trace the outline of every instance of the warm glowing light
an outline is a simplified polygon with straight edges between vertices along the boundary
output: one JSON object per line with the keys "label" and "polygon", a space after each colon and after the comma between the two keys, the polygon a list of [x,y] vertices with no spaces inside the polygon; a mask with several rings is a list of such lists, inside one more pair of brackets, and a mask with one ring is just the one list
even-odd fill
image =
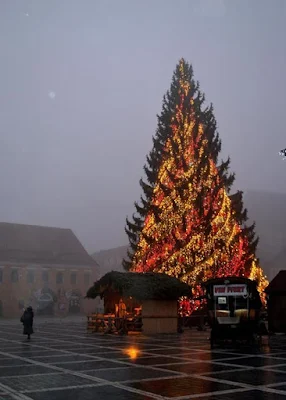
{"label": "warm glowing light", "polygon": [[258,286],[257,288],[260,294],[262,301],[265,306],[266,303],[266,295],[264,291],[269,284],[269,282],[267,278],[264,274],[262,268],[257,264],[257,260],[255,258],[252,263],[251,270],[249,278],[258,282]]}
{"label": "warm glowing light", "polygon": [[[197,104],[198,97],[194,98],[194,82],[190,77],[187,64],[182,59],[176,70],[171,89],[167,96],[172,99],[170,103],[165,102],[165,108],[161,114],[163,129],[160,125],[160,155],[153,183],[149,187],[149,193],[145,202],[146,210],[138,236],[131,231],[130,235],[134,244],[131,260],[131,270],[135,272],[159,272],[174,276],[191,285],[195,296],[199,297],[201,293],[200,283],[205,280],[216,277],[231,276],[255,276],[255,270],[252,266],[255,254],[251,247],[251,239],[245,232],[242,222],[238,220],[233,203],[228,193],[221,170],[217,165],[212,146],[218,148],[216,137],[216,127],[213,128],[215,118],[200,114]],[[256,270],[256,274],[262,289],[263,275]],[[199,301],[192,304],[193,309],[199,308]],[[155,154],[157,149],[152,150]]]}
{"label": "warm glowing light", "polygon": [[123,352],[130,357],[130,359],[134,360],[139,356],[140,352],[139,350],[133,347],[131,347],[129,348],[124,350]]}
{"label": "warm glowing light", "polygon": [[[244,251],[248,244],[239,236],[240,228],[233,215],[231,201],[224,187],[216,191],[219,180],[219,174],[216,166],[212,159],[207,160],[206,165],[201,172],[202,178],[198,181],[198,169],[206,152],[208,142],[204,137],[205,133],[203,125],[199,124],[196,140],[194,140],[196,124],[186,115],[184,120],[190,120],[189,124],[185,123],[180,131],[179,122],[182,117],[180,107],[172,124],[173,140],[167,140],[165,150],[166,156],[162,163],[158,173],[158,180],[155,185],[152,203],[158,207],[159,218],[156,219],[155,213],[151,211],[145,220],[140,239],[133,260],[133,270],[145,272],[150,271],[163,272],[175,276],[192,285],[203,278],[236,274],[244,268]],[[173,149],[175,143],[186,162],[187,168],[179,164]],[[196,205],[199,193],[206,188],[202,210],[198,211]],[[207,234],[203,219],[211,212],[214,217],[210,223],[210,232]],[[185,84],[180,95],[182,103],[191,88]],[[200,143],[199,153],[195,154],[198,143]],[[184,244],[177,248],[177,240]],[[190,108],[187,112],[192,113],[191,103]]]}

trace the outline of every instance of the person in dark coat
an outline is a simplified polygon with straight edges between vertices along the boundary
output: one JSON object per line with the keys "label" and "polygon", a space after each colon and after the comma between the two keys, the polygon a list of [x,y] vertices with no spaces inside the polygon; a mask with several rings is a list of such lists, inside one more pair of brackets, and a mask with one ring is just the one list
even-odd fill
{"label": "person in dark coat", "polygon": [[30,339],[30,335],[33,334],[33,323],[34,313],[32,307],[28,307],[24,312],[21,318],[21,322],[23,323],[23,333],[25,336],[26,334],[29,341]]}

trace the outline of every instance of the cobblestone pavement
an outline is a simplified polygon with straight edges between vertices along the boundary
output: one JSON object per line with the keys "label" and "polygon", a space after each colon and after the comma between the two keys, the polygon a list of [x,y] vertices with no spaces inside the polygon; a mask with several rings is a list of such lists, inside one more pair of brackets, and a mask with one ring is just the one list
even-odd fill
{"label": "cobblestone pavement", "polygon": [[177,400],[198,399],[229,400],[244,399],[272,400],[286,399],[286,337],[282,336],[272,337],[269,346],[264,346],[259,351],[249,348],[234,349],[230,348],[210,350],[206,332],[193,331],[189,330],[180,335],[163,335],[159,337],[131,336],[123,337],[87,333],[85,321],[56,321],[52,319],[47,321],[41,320],[36,321],[35,332],[30,343],[23,337],[21,324],[10,321],[1,321],[0,326],[0,400],[24,399],[45,400],[133,400],[170,399]]}

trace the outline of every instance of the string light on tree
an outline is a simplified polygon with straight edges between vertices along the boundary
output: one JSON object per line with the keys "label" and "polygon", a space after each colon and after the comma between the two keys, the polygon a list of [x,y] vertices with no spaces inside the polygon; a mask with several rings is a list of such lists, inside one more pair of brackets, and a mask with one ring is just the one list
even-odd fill
{"label": "string light on tree", "polygon": [[242,276],[250,276],[257,242],[254,231],[254,225],[246,226],[247,214],[242,205],[242,193],[229,194],[235,175],[228,173],[230,160],[218,163],[218,156],[221,149],[221,142],[218,134],[212,105],[203,110],[204,96],[200,91],[198,83],[194,81],[192,67],[182,59],[176,67],[170,89],[164,97],[162,113],[158,117],[158,126],[156,134],[153,138],[153,147],[147,158],[147,164],[143,167],[148,181],[139,180],[144,194],[141,198],[141,204],[135,203],[136,212],[131,220],[126,220],[126,232],[129,238],[130,248],[128,255],[129,260],[123,262],[125,269],[140,272],[154,271],[174,276],[193,286],[195,295],[200,294],[200,283],[209,278],[231,275]]}

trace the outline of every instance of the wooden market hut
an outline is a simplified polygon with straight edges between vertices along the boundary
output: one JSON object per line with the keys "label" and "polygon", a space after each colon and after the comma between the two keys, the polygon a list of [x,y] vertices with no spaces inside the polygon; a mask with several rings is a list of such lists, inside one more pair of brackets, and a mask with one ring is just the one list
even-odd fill
{"label": "wooden market hut", "polygon": [[115,313],[115,305],[119,303],[120,298],[122,298],[127,307],[127,312],[132,313],[134,309],[142,307],[142,315],[143,331],[145,334],[168,333],[176,333],[178,328],[178,311],[177,300],[182,296],[191,296],[191,287],[175,278],[164,274],[149,273],[117,272],[113,271],[106,274],[89,289],[86,298],[95,298],[99,296],[104,299],[105,313]]}
{"label": "wooden market hut", "polygon": [[282,332],[286,333],[286,270],[281,270],[270,283],[265,290],[267,297],[268,319],[268,325],[269,331],[274,333],[277,332]]}

